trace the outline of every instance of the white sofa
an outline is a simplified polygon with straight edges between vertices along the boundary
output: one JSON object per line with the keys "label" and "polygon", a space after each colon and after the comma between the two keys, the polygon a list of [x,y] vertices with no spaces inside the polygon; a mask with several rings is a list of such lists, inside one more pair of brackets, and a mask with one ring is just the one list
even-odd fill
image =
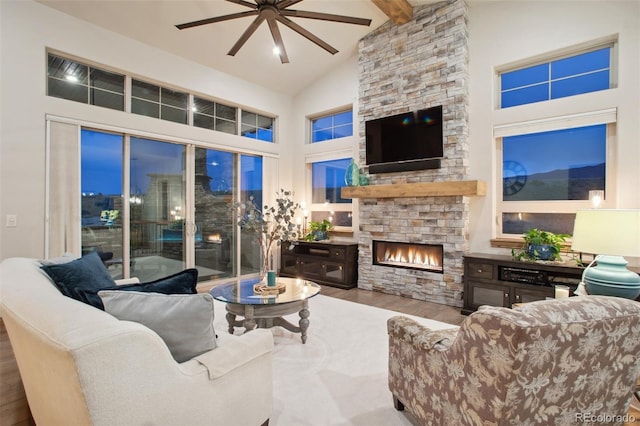
{"label": "white sofa", "polygon": [[267,424],[272,410],[272,361],[273,337],[269,330],[255,330],[242,336],[232,336],[218,329],[218,347],[189,361],[177,363],[161,338],[149,328],[137,323],[119,320],[105,312],[61,294],[42,270],[37,260],[24,258],[5,259],[0,266],[0,293],[1,311],[15,355],[33,417],[37,425],[103,425],[107,426],[126,425],[235,425],[246,426]]}

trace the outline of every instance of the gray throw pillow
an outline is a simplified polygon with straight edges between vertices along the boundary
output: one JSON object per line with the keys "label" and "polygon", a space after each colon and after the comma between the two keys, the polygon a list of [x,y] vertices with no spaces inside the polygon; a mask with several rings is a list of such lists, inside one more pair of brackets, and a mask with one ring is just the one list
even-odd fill
{"label": "gray throw pillow", "polygon": [[105,311],[119,319],[141,323],[155,332],[162,338],[177,362],[183,362],[208,351],[216,347],[216,338],[213,326],[214,312],[213,298],[209,293],[197,294],[165,294],[130,291],[103,290],[98,292],[104,306]]}

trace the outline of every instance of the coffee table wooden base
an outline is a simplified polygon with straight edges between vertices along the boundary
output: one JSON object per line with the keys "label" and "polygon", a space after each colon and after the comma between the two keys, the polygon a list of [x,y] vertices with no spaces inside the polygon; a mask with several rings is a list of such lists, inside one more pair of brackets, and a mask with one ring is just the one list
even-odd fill
{"label": "coffee table wooden base", "polygon": [[[250,331],[257,327],[262,328],[270,328],[276,326],[280,326],[292,332],[301,333],[302,344],[306,343],[307,337],[307,331],[310,323],[309,319],[310,313],[307,300],[280,304],[244,305],[231,303],[227,303],[226,308],[227,312],[226,317],[229,326],[228,331],[233,335],[235,327],[244,327],[246,332]],[[283,316],[298,312],[300,319],[297,327],[283,318]],[[241,320],[236,320],[237,315],[244,318]]]}

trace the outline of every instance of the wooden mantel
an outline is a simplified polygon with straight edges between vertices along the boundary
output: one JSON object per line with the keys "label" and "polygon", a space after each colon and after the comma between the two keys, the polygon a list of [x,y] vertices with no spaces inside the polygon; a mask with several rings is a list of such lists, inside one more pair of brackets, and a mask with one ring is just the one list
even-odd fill
{"label": "wooden mantel", "polygon": [[486,182],[475,180],[468,181],[423,182],[417,183],[406,183],[379,185],[345,187],[341,188],[341,198],[397,198],[418,197],[441,196],[482,196],[486,195]]}

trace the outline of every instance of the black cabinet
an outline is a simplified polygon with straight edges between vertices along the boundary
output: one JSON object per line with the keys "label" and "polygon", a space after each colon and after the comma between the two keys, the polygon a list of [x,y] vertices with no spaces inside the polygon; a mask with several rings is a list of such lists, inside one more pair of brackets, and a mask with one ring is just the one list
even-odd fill
{"label": "black cabinet", "polygon": [[565,264],[540,263],[516,261],[510,256],[483,254],[469,254],[464,256],[464,302],[462,313],[466,315],[472,313],[481,305],[486,305],[510,307],[516,303],[525,303],[554,297],[554,286],[560,284],[569,286],[571,293],[575,290],[581,279],[583,269],[577,266]]}
{"label": "black cabinet", "polygon": [[286,277],[295,277],[304,278],[321,284],[344,288],[354,288],[357,284],[357,262],[358,252],[356,243],[336,242],[296,242],[292,244],[284,241],[281,248],[281,264],[280,275]]}

